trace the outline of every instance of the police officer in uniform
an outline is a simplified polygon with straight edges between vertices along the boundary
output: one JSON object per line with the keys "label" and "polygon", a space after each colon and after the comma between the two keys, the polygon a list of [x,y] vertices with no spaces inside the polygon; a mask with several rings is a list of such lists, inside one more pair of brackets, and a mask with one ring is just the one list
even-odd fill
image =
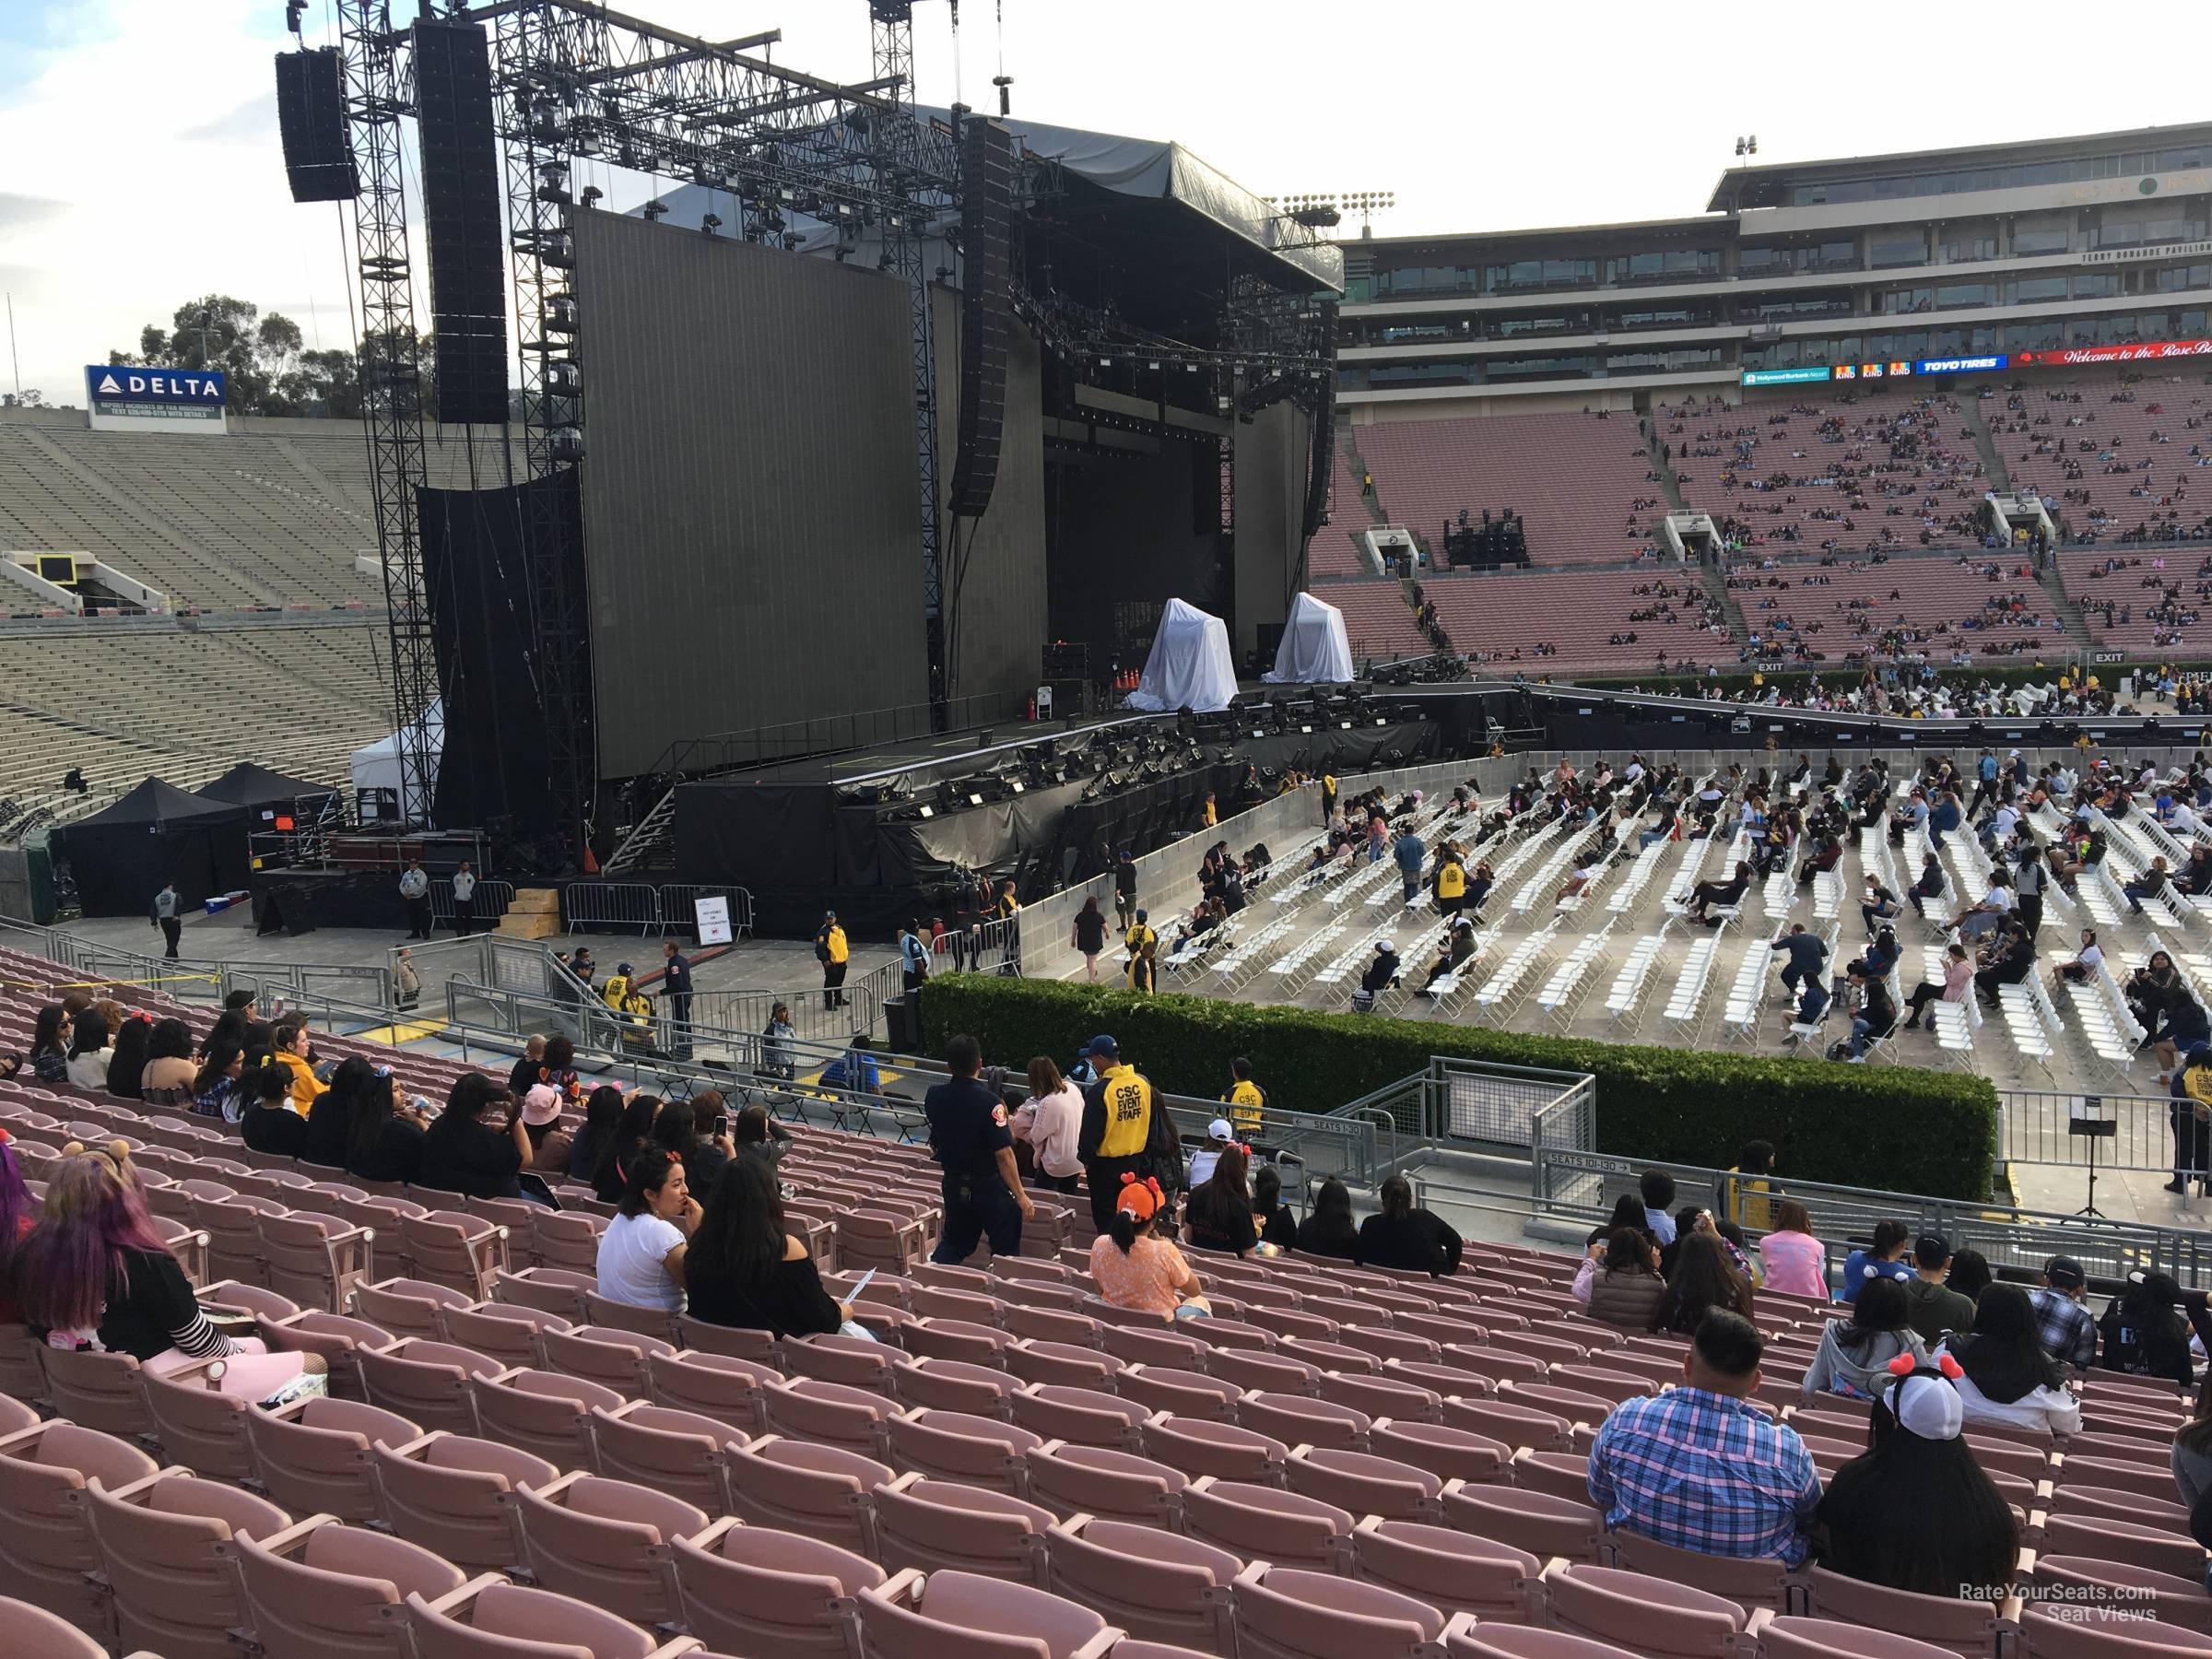
{"label": "police officer in uniform", "polygon": [[1095,1226],[1100,1234],[1110,1230],[1124,1171],[1134,1172],[1141,1179],[1147,1172],[1146,1152],[1152,1135],[1156,1093],[1148,1080],[1120,1060],[1114,1038],[1103,1035],[1095,1038],[1088,1049],[1100,1076],[1084,1092],[1084,1109],[1078,1142]]}

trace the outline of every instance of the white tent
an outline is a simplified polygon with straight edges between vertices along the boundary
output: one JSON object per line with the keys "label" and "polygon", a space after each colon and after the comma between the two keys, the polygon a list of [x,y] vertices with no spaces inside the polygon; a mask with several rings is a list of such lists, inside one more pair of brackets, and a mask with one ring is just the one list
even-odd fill
{"label": "white tent", "polygon": [[1165,607],[1138,688],[1126,699],[1126,707],[1147,712],[1166,712],[1188,708],[1200,713],[1225,710],[1237,694],[1236,676],[1223,621],[1178,599],[1171,599]]}
{"label": "white tent", "polygon": [[1262,677],[1268,682],[1297,684],[1348,682],[1355,677],[1342,611],[1305,592],[1296,595],[1284,629],[1274,669]]}
{"label": "white tent", "polygon": [[[352,753],[349,771],[358,802],[367,792],[377,790],[391,791],[395,796],[402,787],[398,736],[395,733]],[[442,753],[443,724],[441,701],[434,701],[422,717],[421,725],[427,736],[430,776],[429,782],[434,794],[438,768]],[[422,800],[406,803],[405,820],[411,823],[429,824],[433,801]]]}

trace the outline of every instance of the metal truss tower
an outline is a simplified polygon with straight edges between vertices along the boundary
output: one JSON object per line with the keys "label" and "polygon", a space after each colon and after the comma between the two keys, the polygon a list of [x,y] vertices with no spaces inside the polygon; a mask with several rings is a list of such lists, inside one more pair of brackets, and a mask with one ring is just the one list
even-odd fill
{"label": "metal truss tower", "polygon": [[407,30],[392,29],[389,0],[339,0],[348,118],[361,176],[355,223],[361,325],[359,376],[371,469],[373,504],[389,619],[401,813],[408,822],[427,818],[434,788],[436,761],[424,718],[440,693],[420,552],[417,492],[424,481],[420,366],[415,324],[403,169],[401,117],[411,110],[398,56]]}
{"label": "metal truss tower", "polygon": [[946,615],[935,359],[930,277],[924,260],[928,215],[914,205],[927,181],[921,164],[922,131],[913,115],[912,0],[870,0],[874,85],[883,88],[888,109],[877,122],[877,187],[883,194],[911,206],[888,211],[881,230],[888,268],[909,285],[924,613],[933,727],[945,729],[951,695],[949,623]]}

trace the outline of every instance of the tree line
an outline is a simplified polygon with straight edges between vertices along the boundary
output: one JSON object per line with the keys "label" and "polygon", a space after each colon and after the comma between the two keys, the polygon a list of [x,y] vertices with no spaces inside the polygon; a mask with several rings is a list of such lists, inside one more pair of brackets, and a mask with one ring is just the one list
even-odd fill
{"label": "tree line", "polygon": [[[307,349],[299,324],[276,311],[262,313],[255,304],[228,295],[211,294],[178,305],[167,327],[151,322],[141,329],[136,351],[111,350],[107,360],[111,367],[157,367],[220,371],[226,376],[226,410],[234,414],[359,418],[363,411],[359,352],[353,348]],[[423,369],[423,408],[434,407],[435,335],[426,331],[413,337]]]}

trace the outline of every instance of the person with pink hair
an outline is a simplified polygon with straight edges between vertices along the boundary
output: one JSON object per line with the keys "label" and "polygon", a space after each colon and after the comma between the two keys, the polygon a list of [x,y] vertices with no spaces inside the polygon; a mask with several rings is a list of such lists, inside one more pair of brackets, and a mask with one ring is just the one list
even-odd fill
{"label": "person with pink hair", "polygon": [[270,1351],[256,1338],[228,1336],[209,1320],[175,1257],[154,1227],[139,1181],[122,1141],[90,1151],[74,1142],[49,1170],[41,1216],[15,1249],[11,1273],[23,1320],[53,1347],[126,1353],[157,1376],[210,1358],[224,1361],[215,1381],[224,1394],[269,1405],[327,1392],[327,1367],[320,1356]]}

